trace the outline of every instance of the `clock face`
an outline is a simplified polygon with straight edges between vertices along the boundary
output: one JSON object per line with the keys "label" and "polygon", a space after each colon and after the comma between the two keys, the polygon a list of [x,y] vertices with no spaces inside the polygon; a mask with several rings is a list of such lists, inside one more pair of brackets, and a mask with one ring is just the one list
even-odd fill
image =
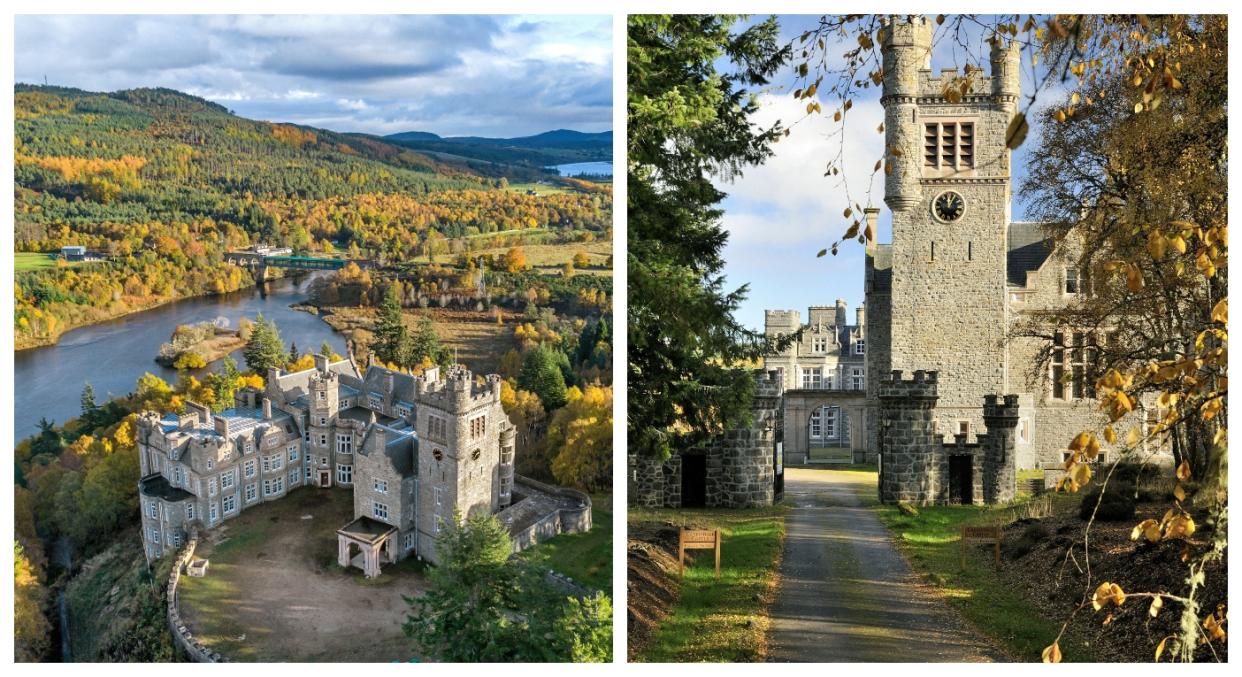
{"label": "clock face", "polygon": [[932,208],[934,216],[939,220],[945,222],[953,222],[959,219],[963,215],[965,207],[965,202],[961,195],[952,191],[947,191],[937,196],[933,202]]}

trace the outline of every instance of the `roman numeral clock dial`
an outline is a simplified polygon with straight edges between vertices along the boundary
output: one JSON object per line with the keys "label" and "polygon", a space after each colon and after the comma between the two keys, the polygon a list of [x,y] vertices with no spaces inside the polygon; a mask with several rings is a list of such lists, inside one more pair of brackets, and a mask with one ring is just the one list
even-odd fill
{"label": "roman numeral clock dial", "polygon": [[963,215],[965,208],[965,201],[961,195],[953,191],[945,191],[937,196],[934,200],[932,206],[933,217],[942,222],[949,223],[957,221]]}

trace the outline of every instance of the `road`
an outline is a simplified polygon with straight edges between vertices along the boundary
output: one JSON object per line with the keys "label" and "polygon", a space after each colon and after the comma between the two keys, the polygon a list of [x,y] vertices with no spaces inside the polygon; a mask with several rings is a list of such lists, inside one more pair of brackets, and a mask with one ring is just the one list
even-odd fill
{"label": "road", "polygon": [[875,474],[790,468],[785,473],[785,503],[793,507],[787,519],[787,532],[780,572],[781,582],[773,607],[768,657],[773,662],[984,662],[1005,660],[1004,654],[978,636],[952,608],[918,580],[870,506],[875,490]]}

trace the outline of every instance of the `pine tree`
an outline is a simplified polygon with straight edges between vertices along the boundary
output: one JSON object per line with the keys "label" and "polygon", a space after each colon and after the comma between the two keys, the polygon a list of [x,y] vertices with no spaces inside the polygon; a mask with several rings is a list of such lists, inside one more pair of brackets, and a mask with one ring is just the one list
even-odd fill
{"label": "pine tree", "polygon": [[328,340],[326,340],[320,345],[319,353],[331,359],[335,352],[332,346]]}
{"label": "pine tree", "polygon": [[300,357],[298,349],[295,342],[291,342],[290,347],[288,361],[291,364],[297,362]]}
{"label": "pine tree", "polygon": [[371,345],[371,349],[382,362],[408,366],[411,352],[410,338],[402,317],[400,303],[395,285],[390,285],[387,289],[379,309],[376,327]]}
{"label": "pine tree", "polygon": [[84,417],[88,416],[95,411],[98,407],[93,387],[88,381],[84,385],[80,400],[81,412]]}
{"label": "pine tree", "polygon": [[523,389],[533,392],[539,397],[546,411],[550,412],[563,406],[567,400],[567,390],[564,377],[554,350],[540,345],[527,352],[518,379],[519,386]]}
{"label": "pine tree", "polygon": [[287,355],[276,325],[259,314],[256,318],[250,337],[243,351],[243,356],[247,366],[250,370],[260,375],[266,375],[269,369],[283,365]]}
{"label": "pine tree", "polygon": [[435,363],[446,367],[451,365],[451,354],[442,344],[434,328],[434,323],[429,316],[424,315],[419,321],[418,328],[413,338],[410,354],[410,364],[405,366],[415,366],[421,363],[425,357]]}
{"label": "pine tree", "polygon": [[735,363],[760,357],[772,348],[762,335],[739,324],[732,314],[745,295],[745,286],[729,293],[724,287],[722,250],[727,240],[719,206],[725,195],[715,185],[768,158],[782,127],[756,128],[748,118],[759,108],[749,88],[762,87],[790,55],[789,47],[779,47],[779,30],[774,18],[735,31],[739,17],[710,15],[631,15],[628,19],[628,276],[628,414],[630,450],[660,459],[700,443],[716,430],[735,426],[748,417],[754,379]]}

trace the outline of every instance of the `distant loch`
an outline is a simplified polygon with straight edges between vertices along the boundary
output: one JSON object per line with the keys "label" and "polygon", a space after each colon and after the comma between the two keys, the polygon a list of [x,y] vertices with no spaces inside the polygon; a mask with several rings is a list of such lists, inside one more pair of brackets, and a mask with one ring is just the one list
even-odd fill
{"label": "distant loch", "polygon": [[589,162],[554,165],[547,168],[555,170],[562,176],[571,177],[584,175],[605,176],[613,176],[613,163],[610,161],[600,161],[596,162]]}

